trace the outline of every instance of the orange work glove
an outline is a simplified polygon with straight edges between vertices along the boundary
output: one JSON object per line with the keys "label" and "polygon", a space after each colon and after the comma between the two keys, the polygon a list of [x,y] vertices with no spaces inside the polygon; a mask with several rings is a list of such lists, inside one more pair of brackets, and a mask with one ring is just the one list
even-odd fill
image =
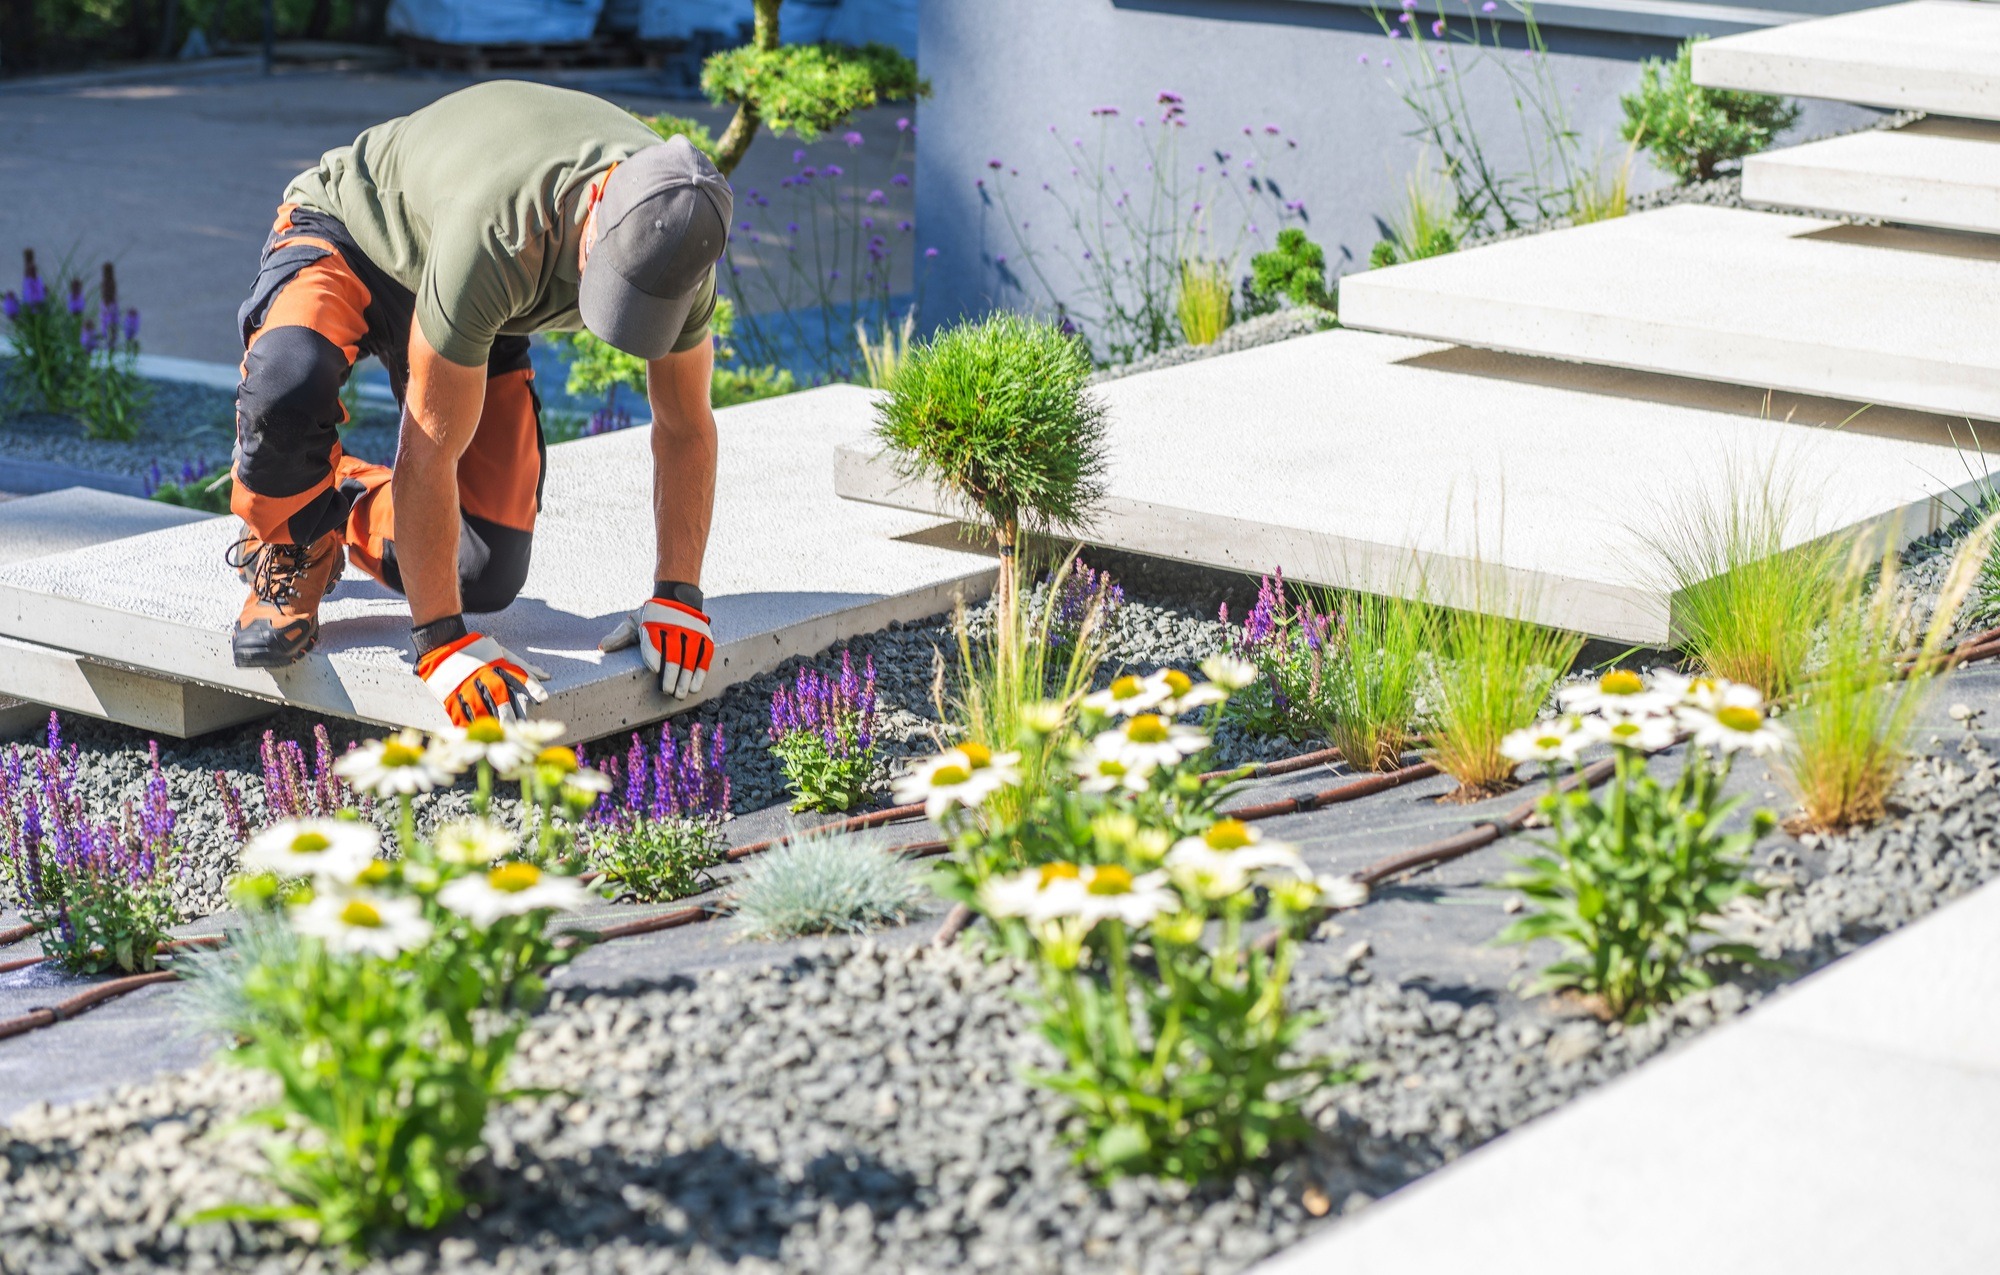
{"label": "orange work glove", "polygon": [[[520,659],[488,635],[466,630],[459,618],[459,635],[421,652],[417,662],[417,673],[445,707],[452,722],[461,727],[482,716],[505,720],[525,720],[529,702],[542,703],[549,697],[540,682],[549,674]],[[434,631],[447,622],[438,622],[418,632]]]}

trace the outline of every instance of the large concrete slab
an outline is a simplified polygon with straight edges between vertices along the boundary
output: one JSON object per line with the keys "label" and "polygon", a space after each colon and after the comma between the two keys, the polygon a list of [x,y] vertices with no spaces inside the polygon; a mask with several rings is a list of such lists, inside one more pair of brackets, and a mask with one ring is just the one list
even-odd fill
{"label": "large concrete slab", "polygon": [[1742,191],[1748,200],[1945,229],[2000,235],[2000,123],[1929,116],[1897,129],[1869,130],[1751,156],[1744,161]]}
{"label": "large concrete slab", "polygon": [[2000,8],[1984,0],[1918,0],[1714,39],[1697,45],[1692,59],[1695,82],[1710,87],[1829,99],[1900,110],[1914,110],[1985,119],[2000,119]]}
{"label": "large concrete slab", "polygon": [[[718,412],[721,446],[716,515],[704,580],[719,646],[706,694],[856,633],[950,609],[954,597],[990,588],[991,562],[937,533],[938,519],[857,507],[835,497],[830,473],[835,446],[864,436],[872,414],[868,392],[841,385]],[[229,629],[242,603],[242,587],[222,561],[237,528],[226,518],[0,568],[0,634],[120,662],[158,674],[379,723],[434,727],[445,723],[442,709],[413,675],[405,601],[355,571],[325,606],[321,646],[293,669],[236,670],[229,656]],[[511,609],[474,622],[550,672],[548,717],[567,723],[574,738],[590,738],[665,716],[673,706],[646,674],[635,650],[603,656],[594,644],[651,589],[653,559],[649,437],[641,428],[553,447],[528,586]]]}
{"label": "large concrete slab", "polygon": [[[1814,499],[1793,530],[1798,542],[1836,528],[1885,518],[1918,535],[1952,516],[1954,487],[1967,493],[1988,462],[1957,449],[1950,422],[1915,413],[1873,411],[1841,430],[1854,405],[1765,395],[1741,388],[1483,352],[1348,330],[1339,330],[1109,382],[1098,389],[1110,408],[1109,496],[1088,541],[1250,573],[1282,566],[1294,579],[1406,595],[1420,589],[1415,562],[1449,601],[1462,601],[1476,561],[1498,570],[1508,604],[1533,618],[1618,641],[1664,645],[1672,632],[1671,598],[1646,547],[1674,507],[1719,489],[1731,474],[1789,473]],[[840,452],[836,486],[847,497],[933,513],[953,510],[936,492],[901,481],[869,444]]]}
{"label": "large concrete slab", "polygon": [[1991,1204],[2000,1169],[2000,1059],[1987,1010],[1997,992],[1994,935],[2000,932],[2000,886],[1992,886],[1820,973],[1776,1001],[1522,1130],[1515,1131],[1257,1270],[1263,1275],[1471,1270],[1503,1275],[1739,1273],[1924,1271],[1929,1275],[1982,1275],[2000,1268],[2000,1211]]}
{"label": "large concrete slab", "polygon": [[1346,277],[1341,284],[1341,319],[1350,326],[1526,354],[1723,381],[1984,420],[2000,420],[2000,301],[2000,241],[1945,232],[1844,225],[1804,217],[1689,204],[1553,232]]}
{"label": "large concrete slab", "polygon": [[[0,503],[0,565],[63,552],[205,520],[211,515],[163,503],[78,486]],[[0,490],[6,489],[4,470],[0,470]]]}

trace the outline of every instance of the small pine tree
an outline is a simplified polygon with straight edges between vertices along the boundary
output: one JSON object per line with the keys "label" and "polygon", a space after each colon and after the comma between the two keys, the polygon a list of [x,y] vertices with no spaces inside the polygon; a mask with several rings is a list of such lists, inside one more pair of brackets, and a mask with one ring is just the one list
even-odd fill
{"label": "small pine tree", "polygon": [[1642,64],[1640,89],[1620,97],[1626,118],[1621,133],[1626,140],[1643,146],[1660,167],[1684,184],[1713,179],[1720,164],[1760,151],[1798,119],[1798,107],[1787,99],[1755,93],[1705,88],[1694,83],[1692,76],[1693,46],[1707,37],[1697,36],[1683,43],[1671,65],[1651,58]]}

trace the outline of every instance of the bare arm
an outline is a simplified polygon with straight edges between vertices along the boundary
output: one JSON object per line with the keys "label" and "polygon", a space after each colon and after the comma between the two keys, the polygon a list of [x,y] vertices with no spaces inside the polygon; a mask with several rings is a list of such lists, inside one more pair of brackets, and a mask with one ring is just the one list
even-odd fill
{"label": "bare arm", "polygon": [[393,481],[396,554],[415,627],[461,612],[457,556],[460,533],[460,510],[457,465],[475,433],[482,412],[487,368],[465,367],[449,361],[432,348],[419,325],[413,324],[409,350],[410,374]]}
{"label": "bare arm", "polygon": [[656,541],[655,581],[681,581],[699,586],[714,504],[718,443],[709,395],[714,362],[712,343],[705,341],[692,350],[651,361],[648,366],[648,395],[653,412],[654,502]]}

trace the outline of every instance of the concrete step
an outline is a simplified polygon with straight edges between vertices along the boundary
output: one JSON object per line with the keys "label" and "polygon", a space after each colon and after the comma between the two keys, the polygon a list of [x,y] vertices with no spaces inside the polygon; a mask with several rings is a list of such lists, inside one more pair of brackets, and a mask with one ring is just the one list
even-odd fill
{"label": "concrete step", "polygon": [[2000,421],[2000,314],[2000,241],[1945,232],[1845,225],[1790,215],[1685,205],[1509,241],[1348,277],[1341,284],[1341,319],[1350,326],[1532,355],[1672,374],[1977,419]]}
{"label": "concrete step", "polygon": [[[837,499],[829,480],[834,448],[868,433],[873,399],[869,392],[841,385],[720,411],[721,450],[715,520],[704,578],[719,649],[703,698],[787,660],[886,624],[946,612],[959,594],[975,597],[991,586],[993,560],[959,546],[936,518],[865,509]],[[152,673],[376,723],[430,727],[445,725],[443,710],[413,674],[405,601],[353,570],[324,609],[321,645],[300,664],[280,672],[235,669],[229,653],[229,633],[245,594],[221,558],[237,529],[232,521],[212,519],[123,542],[0,567],[0,635],[66,648]],[[632,649],[604,656],[595,643],[650,591],[654,559],[649,431],[629,430],[553,447],[528,585],[511,609],[473,622],[552,674],[546,717],[566,723],[573,739],[594,738],[664,717],[689,701],[668,701]]]}
{"label": "concrete step", "polygon": [[[1088,542],[1249,573],[1280,567],[1294,580],[1407,596],[1423,592],[1419,566],[1445,601],[1484,605],[1619,642],[1664,646],[1673,635],[1672,595],[1646,546],[1669,526],[1672,509],[1717,490],[1732,472],[1753,477],[1777,469],[1814,496],[1793,530],[1795,543],[1837,528],[1888,519],[1906,536],[1946,522],[1990,467],[1986,458],[1959,454],[1950,420],[1887,409],[1855,416],[1853,404],[1778,396],[1725,385],[1470,350],[1349,330],[1339,330],[1112,381],[1098,388],[1110,410],[1110,492]],[[936,491],[902,481],[871,443],[841,451],[835,485],[843,496],[929,513],[953,512]]]}
{"label": "concrete step", "polygon": [[1713,39],[1695,46],[1693,79],[1704,86],[1843,101],[1889,108],[2000,121],[2000,7],[1986,0],[1917,0]]}
{"label": "concrete step", "polygon": [[1929,116],[1898,129],[1872,130],[1751,156],[1744,162],[1742,190],[1748,200],[1924,226],[2000,235],[2000,123]]}
{"label": "concrete step", "polygon": [[41,557],[207,520],[211,515],[156,501],[83,487],[73,487],[0,503],[0,564]]}

